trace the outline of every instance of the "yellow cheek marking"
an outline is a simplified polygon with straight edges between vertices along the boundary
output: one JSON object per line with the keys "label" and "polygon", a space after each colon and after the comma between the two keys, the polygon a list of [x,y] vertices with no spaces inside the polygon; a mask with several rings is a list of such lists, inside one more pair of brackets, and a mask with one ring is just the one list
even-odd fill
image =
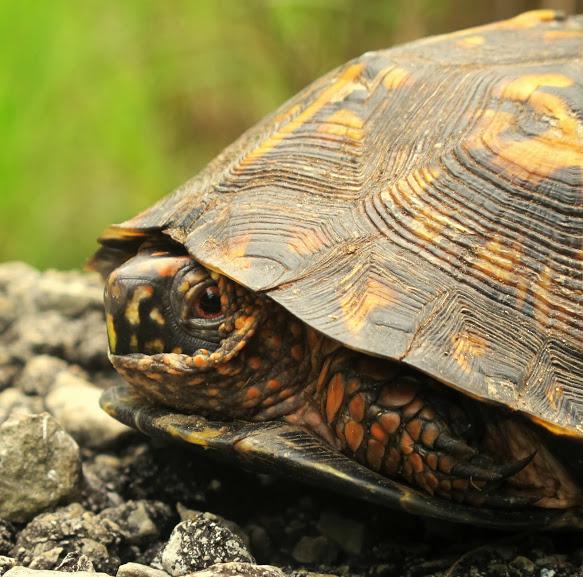
{"label": "yellow cheek marking", "polygon": [[131,298],[126,307],[125,316],[129,323],[133,325],[137,325],[140,323],[139,308],[140,302],[151,297],[153,293],[153,289],[151,287],[142,285],[136,288]]}
{"label": "yellow cheek marking", "polygon": [[162,326],[165,325],[165,319],[160,312],[158,308],[154,307],[151,311],[149,316],[153,321]]}
{"label": "yellow cheek marking", "polygon": [[136,335],[134,334],[132,334],[130,338],[130,344],[129,342],[130,350],[132,350],[130,351],[137,352],[138,348],[138,340]]}
{"label": "yellow cheek marking", "polygon": [[154,339],[145,343],[145,352],[148,354],[160,353],[164,351],[164,342],[160,339]]}
{"label": "yellow cheek marking", "polygon": [[457,362],[461,369],[466,373],[470,372],[474,361],[485,354],[487,350],[487,343],[484,338],[478,335],[469,333],[460,333],[451,337],[453,351],[452,354],[453,359]]}
{"label": "yellow cheek marking", "polygon": [[108,341],[110,351],[115,352],[117,343],[117,336],[114,325],[113,316],[109,312],[106,316],[106,322]]}
{"label": "yellow cheek marking", "polygon": [[[332,102],[342,100],[354,89],[361,86],[353,82],[362,72],[364,65],[359,63],[353,64],[344,70],[340,77],[326,89],[308,106],[303,111],[264,141],[254,150],[249,153],[240,163],[241,167],[249,165],[262,157],[276,146],[288,135],[304,124],[326,105]],[[346,92],[347,87],[350,91]]]}
{"label": "yellow cheek marking", "polygon": [[483,36],[475,35],[473,36],[468,36],[459,40],[457,43],[460,47],[471,48],[483,45],[485,43],[485,39]]}

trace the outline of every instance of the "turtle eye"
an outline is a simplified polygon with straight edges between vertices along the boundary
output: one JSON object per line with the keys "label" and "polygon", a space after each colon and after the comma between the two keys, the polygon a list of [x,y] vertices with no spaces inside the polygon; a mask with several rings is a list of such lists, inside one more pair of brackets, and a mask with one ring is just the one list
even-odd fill
{"label": "turtle eye", "polygon": [[195,298],[193,304],[193,311],[198,318],[213,319],[220,317],[222,314],[222,309],[219,290],[218,286],[214,284],[203,287]]}

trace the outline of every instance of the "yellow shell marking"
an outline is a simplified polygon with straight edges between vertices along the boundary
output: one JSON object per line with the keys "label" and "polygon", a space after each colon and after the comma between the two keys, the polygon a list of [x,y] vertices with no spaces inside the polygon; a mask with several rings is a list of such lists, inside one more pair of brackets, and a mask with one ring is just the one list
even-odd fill
{"label": "yellow shell marking", "polygon": [[287,246],[292,253],[300,255],[304,257],[316,254],[325,244],[324,239],[319,230],[296,229],[288,242]]}
{"label": "yellow shell marking", "polygon": [[525,12],[514,17],[501,24],[505,27],[516,29],[526,29],[535,27],[544,22],[551,22],[557,19],[558,15],[557,11],[550,9],[543,9],[539,10],[534,10]]}
{"label": "yellow shell marking", "polygon": [[551,30],[545,32],[543,37],[545,42],[549,42],[566,39],[581,38],[583,35],[583,30]]}
{"label": "yellow shell marking", "polygon": [[288,135],[304,124],[328,103],[342,100],[351,92],[356,88],[360,88],[361,84],[355,84],[354,81],[362,72],[364,65],[360,63],[347,67],[335,82],[334,82],[317,97],[314,102],[263,142],[243,159],[240,164],[243,167],[258,160],[276,146]]}
{"label": "yellow shell marking", "polygon": [[511,284],[515,279],[515,271],[519,262],[517,251],[511,250],[502,244],[496,239],[490,241],[478,249],[475,262],[474,267],[492,278],[498,279],[506,284]]}
{"label": "yellow shell marking", "polygon": [[208,262],[202,262],[207,268],[212,271],[211,278],[216,280],[220,277],[214,270],[222,270],[230,268],[233,260],[237,259],[237,267],[241,269],[250,269],[252,264],[251,261],[245,258],[247,247],[252,237],[248,234],[243,234],[231,238],[227,236],[224,240],[220,241],[213,237],[207,237],[204,241],[203,253],[214,255],[212,264]]}
{"label": "yellow shell marking", "polygon": [[539,323],[544,326],[548,326],[552,309],[549,303],[549,295],[551,294],[553,282],[553,272],[551,268],[547,266],[545,267],[539,276],[534,290],[537,297],[534,303],[534,316]]}
{"label": "yellow shell marking", "polygon": [[[340,299],[340,305],[343,313],[342,317],[348,331],[352,334],[358,334],[366,324],[369,316],[377,308],[386,308],[396,301],[396,293],[389,287],[372,278],[368,278],[362,293],[355,296],[352,291],[342,295]],[[351,276],[360,276],[363,271],[356,266]]]}
{"label": "yellow shell marking", "polygon": [[504,172],[510,177],[516,176],[536,183],[552,175],[556,170],[569,167],[583,167],[583,146],[581,142],[583,126],[573,115],[565,101],[559,96],[540,91],[540,87],[566,88],[573,84],[573,80],[561,74],[547,74],[543,75],[527,75],[510,82],[499,91],[500,96],[516,102],[525,102],[544,119],[551,119],[547,130],[529,139],[519,138],[510,138],[504,133],[516,125],[516,118],[512,113],[495,110],[484,110],[470,144],[479,148],[484,146],[493,153],[492,162],[504,168]]}
{"label": "yellow shell marking", "polygon": [[474,48],[483,45],[485,42],[485,37],[478,35],[473,35],[460,39],[457,43],[458,45],[465,48]]}
{"label": "yellow shell marking", "polygon": [[323,124],[318,127],[318,132],[335,135],[343,137],[347,137],[352,140],[357,141],[362,140],[363,132],[363,120],[353,112],[347,109],[339,109],[327,118]]}
{"label": "yellow shell marking", "polygon": [[397,67],[392,67],[386,74],[383,79],[383,85],[385,88],[390,90],[398,88],[404,85],[408,82],[411,77],[411,73],[403,68]]}
{"label": "yellow shell marking", "polygon": [[484,338],[476,334],[465,332],[456,334],[451,336],[452,344],[452,356],[464,373],[469,373],[472,369],[474,361],[485,354],[487,350],[487,343]]}
{"label": "yellow shell marking", "polygon": [[403,204],[408,203],[407,209],[415,215],[407,221],[406,225],[417,237],[429,242],[435,242],[436,237],[442,234],[444,230],[455,231],[459,233],[466,233],[468,229],[446,212],[435,211],[432,206],[425,201],[425,193],[430,186],[440,175],[439,167],[429,166],[416,169],[381,193],[381,197],[390,212],[402,208]]}

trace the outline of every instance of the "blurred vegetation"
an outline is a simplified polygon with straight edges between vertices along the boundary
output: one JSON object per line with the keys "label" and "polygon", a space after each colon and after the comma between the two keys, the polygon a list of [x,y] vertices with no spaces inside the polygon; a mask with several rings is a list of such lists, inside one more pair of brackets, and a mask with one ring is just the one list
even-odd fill
{"label": "blurred vegetation", "polygon": [[41,267],[79,267],[95,247],[95,238],[107,224],[127,219],[189,178],[239,134],[310,81],[335,66],[360,53],[431,33],[447,31],[500,18],[543,5],[583,10],[575,0],[487,0],[477,3],[453,0],[0,0],[0,260],[23,259]]}

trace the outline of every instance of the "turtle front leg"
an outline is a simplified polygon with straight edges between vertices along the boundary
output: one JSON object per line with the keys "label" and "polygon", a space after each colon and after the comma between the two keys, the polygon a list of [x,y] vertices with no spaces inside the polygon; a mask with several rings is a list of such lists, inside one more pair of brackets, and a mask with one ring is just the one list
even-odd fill
{"label": "turtle front leg", "polygon": [[478,449],[478,435],[474,435],[475,419],[449,391],[434,386],[430,378],[410,372],[397,370],[387,378],[381,379],[349,369],[345,367],[331,373],[321,392],[321,405],[323,418],[335,435],[342,451],[374,470],[390,477],[401,478],[411,485],[433,494],[456,500],[492,506],[509,506],[526,504],[524,497],[488,494],[488,490],[517,473],[529,462],[530,458],[499,464]]}

